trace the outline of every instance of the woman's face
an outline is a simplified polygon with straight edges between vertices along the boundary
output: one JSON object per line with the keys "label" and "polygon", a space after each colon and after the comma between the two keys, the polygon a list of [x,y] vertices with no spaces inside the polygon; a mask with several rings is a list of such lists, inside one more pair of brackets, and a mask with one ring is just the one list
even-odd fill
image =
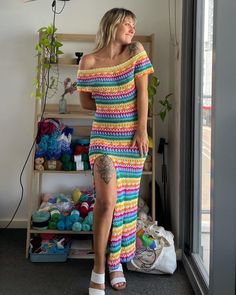
{"label": "woman's face", "polygon": [[124,21],[117,25],[117,29],[116,33],[115,40],[118,41],[122,42],[122,44],[130,44],[135,33],[135,24],[133,19],[131,18],[133,17],[126,17],[124,20]]}

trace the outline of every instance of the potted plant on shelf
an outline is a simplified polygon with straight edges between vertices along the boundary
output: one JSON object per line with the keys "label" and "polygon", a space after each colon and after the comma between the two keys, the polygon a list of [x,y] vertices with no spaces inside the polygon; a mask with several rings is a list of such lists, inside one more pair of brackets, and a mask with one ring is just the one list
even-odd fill
{"label": "potted plant on shelf", "polygon": [[67,102],[65,98],[65,95],[69,93],[72,94],[76,89],[76,85],[77,85],[76,81],[72,83],[70,78],[68,76],[64,81],[64,91],[62,95],[61,94],[61,99],[59,101],[59,113],[61,114],[65,114],[67,111]]}
{"label": "potted plant on shelf", "polygon": [[39,39],[37,44],[35,48],[38,58],[38,64],[36,68],[36,78],[34,82],[35,90],[33,94],[37,99],[43,99],[42,85],[45,81],[46,86],[50,89],[55,89],[57,78],[56,74],[51,74],[49,78],[48,72],[50,68],[51,64],[54,64],[58,62],[58,56],[64,53],[60,49],[63,45],[57,38],[55,34],[57,28],[52,25],[48,25],[47,27],[43,27],[38,30],[39,34]]}
{"label": "potted plant on shelf", "polygon": [[[157,89],[160,84],[160,82],[158,78],[154,75],[151,78],[151,80],[148,86],[148,106],[149,116],[153,116],[154,113],[153,112],[154,96],[156,95]],[[162,99],[158,100],[161,106],[161,110],[160,111],[157,115],[159,115],[162,121],[164,121],[167,114],[172,108],[172,106],[169,100],[169,98],[172,94],[173,93],[169,93]]]}

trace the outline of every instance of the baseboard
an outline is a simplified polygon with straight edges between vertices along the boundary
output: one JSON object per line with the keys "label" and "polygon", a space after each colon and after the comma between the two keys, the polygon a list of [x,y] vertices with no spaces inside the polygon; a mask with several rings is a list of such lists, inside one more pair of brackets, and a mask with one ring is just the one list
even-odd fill
{"label": "baseboard", "polygon": [[[21,228],[26,229],[27,227],[27,220],[25,219],[14,219],[10,225],[9,224],[8,228]],[[0,219],[0,228],[4,228],[9,222],[9,220]]]}

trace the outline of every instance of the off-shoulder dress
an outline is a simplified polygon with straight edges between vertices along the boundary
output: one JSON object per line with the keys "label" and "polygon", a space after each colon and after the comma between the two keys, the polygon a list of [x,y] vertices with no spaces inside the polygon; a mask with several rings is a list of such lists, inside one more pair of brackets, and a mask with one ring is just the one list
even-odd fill
{"label": "off-shoulder dress", "polygon": [[104,155],[110,156],[116,170],[117,186],[117,199],[113,217],[111,233],[109,240],[109,249],[108,264],[112,269],[116,269],[120,263],[128,262],[134,257],[135,253],[138,197],[145,156],[141,157],[139,152],[138,147],[130,147],[137,127],[138,114],[137,109],[137,92],[135,80],[138,76],[150,74],[154,72],[153,67],[149,59],[145,50],[143,50],[121,64],[114,66],[84,70],[78,70],[77,79],[77,91],[90,92],[96,104],[96,110],[91,132],[89,154],[90,163],[92,168],[97,157]]}

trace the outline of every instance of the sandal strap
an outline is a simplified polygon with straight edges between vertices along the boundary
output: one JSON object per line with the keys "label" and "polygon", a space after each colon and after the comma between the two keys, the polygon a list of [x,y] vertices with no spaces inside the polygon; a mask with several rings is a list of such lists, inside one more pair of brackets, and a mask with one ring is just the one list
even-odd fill
{"label": "sandal strap", "polygon": [[123,272],[123,268],[121,262],[118,266],[118,268],[114,269],[109,268],[109,272],[112,273],[110,272],[115,272],[119,271]]}
{"label": "sandal strap", "polygon": [[103,290],[93,288],[89,288],[89,295],[105,295],[105,291]]}
{"label": "sandal strap", "polygon": [[100,284],[104,284],[105,282],[105,274],[101,274],[95,273],[93,270],[91,276],[91,280],[93,283]]}
{"label": "sandal strap", "polygon": [[126,283],[126,281],[125,277],[115,277],[117,278],[113,278],[111,281],[111,285],[114,286],[115,284],[122,283]]}

